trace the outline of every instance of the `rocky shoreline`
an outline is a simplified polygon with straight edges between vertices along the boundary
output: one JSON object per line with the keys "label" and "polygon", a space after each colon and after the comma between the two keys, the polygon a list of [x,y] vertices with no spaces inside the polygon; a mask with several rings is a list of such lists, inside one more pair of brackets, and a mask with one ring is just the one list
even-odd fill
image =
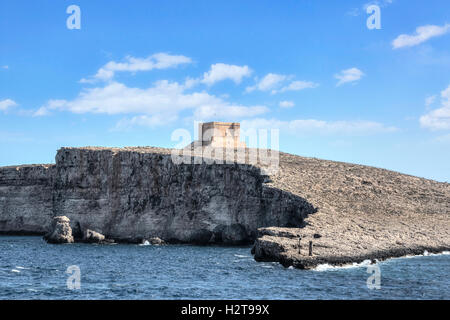
{"label": "rocky shoreline", "polygon": [[[165,243],[180,243],[210,245],[238,245],[254,243],[253,251],[256,261],[276,261],[285,265],[308,270],[320,264],[342,265],[350,263],[421,254],[426,250],[433,253],[450,250],[450,184],[430,180],[372,167],[303,157],[279,152],[279,169],[269,174],[260,163],[250,165],[242,162],[176,164],[172,162],[171,149],[151,148],[63,148],[58,151],[55,164],[8,167],[0,168],[0,234],[43,235],[54,229],[53,218],[66,215],[75,240],[86,243],[85,235],[88,230],[101,234],[109,241],[128,243],[141,243],[150,239],[159,239]],[[309,241],[312,241],[312,252],[309,256]]]}
{"label": "rocky shoreline", "polygon": [[[324,254],[321,249],[326,246],[319,239],[309,240],[301,237],[302,233],[299,229],[268,228],[259,230],[259,236],[252,249],[252,253],[256,261],[263,262],[278,262],[285,267],[293,267],[301,269],[313,269],[320,265],[325,264],[336,266],[344,266],[369,260],[373,262],[386,260],[392,258],[396,258],[421,255],[425,252],[432,253],[441,253],[446,251],[450,251],[450,245],[438,246],[429,246],[397,247],[369,252],[356,252],[352,255],[340,255],[338,250],[335,254]],[[309,254],[309,241],[313,243],[311,257]]]}

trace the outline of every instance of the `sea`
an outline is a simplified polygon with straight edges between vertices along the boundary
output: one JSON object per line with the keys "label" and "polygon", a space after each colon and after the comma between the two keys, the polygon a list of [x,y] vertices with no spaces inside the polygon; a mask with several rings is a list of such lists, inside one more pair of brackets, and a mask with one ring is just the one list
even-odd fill
{"label": "sea", "polygon": [[250,247],[172,245],[164,246],[119,244],[109,245],[81,244],[51,245],[43,241],[41,237],[19,236],[0,236],[0,299],[42,299],[46,300],[61,299],[67,300],[89,299],[289,299],[450,299],[450,252],[409,257],[391,259],[371,265],[367,262],[341,267],[322,265],[313,270],[301,270],[284,267],[277,263],[257,262],[252,257]]}

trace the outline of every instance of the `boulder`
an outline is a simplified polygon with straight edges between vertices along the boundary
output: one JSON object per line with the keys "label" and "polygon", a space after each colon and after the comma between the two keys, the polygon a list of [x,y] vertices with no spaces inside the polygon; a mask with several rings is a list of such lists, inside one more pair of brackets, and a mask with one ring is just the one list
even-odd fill
{"label": "boulder", "polygon": [[72,230],[70,226],[70,219],[65,216],[55,216],[52,222],[51,231],[44,236],[44,239],[49,243],[59,244],[68,243],[73,243],[74,239],[72,234]]}
{"label": "boulder", "polygon": [[103,234],[97,232],[89,229],[86,229],[83,240],[88,243],[101,243],[105,242],[106,238]]}

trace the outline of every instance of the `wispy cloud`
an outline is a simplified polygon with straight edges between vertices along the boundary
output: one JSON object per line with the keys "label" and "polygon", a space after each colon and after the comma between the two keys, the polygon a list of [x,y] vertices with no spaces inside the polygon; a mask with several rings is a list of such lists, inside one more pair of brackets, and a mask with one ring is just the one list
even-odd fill
{"label": "wispy cloud", "polygon": [[[309,81],[293,81],[288,85],[280,89],[278,92],[294,91],[298,91],[303,90],[309,88],[315,88],[319,86],[319,84]],[[277,92],[276,90],[274,93]]]}
{"label": "wispy cloud", "polygon": [[169,124],[177,120],[178,119],[177,115],[173,114],[168,116],[160,114],[161,115],[142,115],[136,116],[129,118],[125,118],[118,121],[116,125],[111,131],[121,131],[128,130],[134,127],[139,126],[148,127],[153,128]]}
{"label": "wispy cloud", "polygon": [[360,9],[358,8],[353,8],[349,10],[348,10],[346,14],[350,16],[354,16],[353,17],[359,16],[360,12]]}
{"label": "wispy cloud", "polygon": [[18,105],[14,100],[8,99],[4,99],[6,100],[0,100],[0,111],[5,111],[9,109]]}
{"label": "wispy cloud", "polygon": [[351,9],[347,11],[347,15],[355,17],[358,16],[363,12],[365,13],[368,7],[372,5],[376,5],[382,8],[386,7],[393,3],[393,0],[373,0],[375,1],[370,1],[366,3],[362,6],[362,10],[358,7],[351,8]]}
{"label": "wispy cloud", "polygon": [[396,132],[400,129],[390,126],[386,126],[382,123],[370,121],[328,121],[313,119],[301,119],[286,121],[275,119],[270,119],[259,118],[255,119],[245,120],[241,123],[242,128],[246,130],[251,129],[278,129],[287,133],[300,136],[307,135],[344,135],[357,136]]}
{"label": "wispy cloud", "polygon": [[444,134],[446,135],[442,135],[438,136],[435,138],[434,139],[435,142],[440,143],[450,144],[450,134]]}
{"label": "wispy cloud", "polygon": [[263,91],[268,91],[273,90],[278,87],[281,83],[288,79],[292,78],[292,76],[283,75],[281,74],[269,73],[266,75],[253,86],[250,86],[246,88],[246,92],[251,92],[256,90]]}
{"label": "wispy cloud", "polygon": [[428,108],[435,102],[437,97],[436,95],[431,95],[433,96],[428,96],[425,100],[425,106]]}
{"label": "wispy cloud", "polygon": [[415,33],[411,35],[406,34],[402,34],[392,41],[392,45],[393,49],[397,49],[405,47],[410,47],[418,45],[432,38],[444,35],[450,30],[450,24],[445,24],[444,26],[430,25],[421,26],[417,28]]}
{"label": "wispy cloud", "polygon": [[279,104],[280,107],[283,108],[291,108],[295,106],[294,102],[290,101],[281,101]]}
{"label": "wispy cloud", "polygon": [[94,83],[100,81],[109,81],[113,79],[116,72],[132,72],[149,71],[155,69],[165,69],[175,67],[182,64],[192,63],[191,58],[180,55],[172,55],[165,53],[157,53],[145,58],[138,58],[130,56],[127,56],[123,62],[110,61],[98,70],[94,76],[86,79],[84,78],[79,81],[82,83]]}
{"label": "wispy cloud", "polygon": [[441,92],[441,104],[440,108],[431,111],[421,117],[420,118],[420,123],[422,127],[435,131],[440,130],[450,130],[450,84],[446,89]]}
{"label": "wispy cloud", "polygon": [[335,78],[339,80],[336,86],[340,86],[346,83],[349,83],[359,81],[364,75],[364,73],[360,70],[359,69],[354,67],[349,69],[343,70],[339,73],[334,75]]}
{"label": "wispy cloud", "polygon": [[256,90],[261,91],[271,91],[271,94],[274,94],[289,91],[298,91],[309,88],[316,88],[319,84],[309,81],[303,81],[295,80],[297,81],[292,81],[288,84],[284,84],[294,76],[290,75],[286,75],[271,73],[269,73],[260,80],[254,85],[246,88],[246,92],[251,92]]}
{"label": "wispy cloud", "polygon": [[9,69],[9,66],[8,65],[5,65],[1,66],[1,69]]}

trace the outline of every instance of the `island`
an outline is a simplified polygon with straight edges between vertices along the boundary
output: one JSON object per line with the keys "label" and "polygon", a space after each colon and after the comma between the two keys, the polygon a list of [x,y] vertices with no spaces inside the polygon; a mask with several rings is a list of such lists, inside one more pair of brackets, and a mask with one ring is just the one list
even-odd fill
{"label": "island", "polygon": [[[450,184],[430,180],[373,167],[311,158],[270,150],[252,149],[239,141],[239,125],[235,123],[214,123],[203,124],[214,131],[182,150],[146,147],[106,148],[102,147],[62,148],[57,151],[55,164],[43,164],[0,167],[0,234],[47,235],[47,240],[56,229],[68,234],[62,242],[76,241],[110,243],[115,242],[138,243],[183,243],[203,245],[253,245],[252,253],[257,261],[275,261],[285,265],[308,270],[324,263],[339,265],[363,261],[450,250]],[[268,170],[266,156],[276,158],[276,170]],[[222,145],[232,152],[221,152]]]}

